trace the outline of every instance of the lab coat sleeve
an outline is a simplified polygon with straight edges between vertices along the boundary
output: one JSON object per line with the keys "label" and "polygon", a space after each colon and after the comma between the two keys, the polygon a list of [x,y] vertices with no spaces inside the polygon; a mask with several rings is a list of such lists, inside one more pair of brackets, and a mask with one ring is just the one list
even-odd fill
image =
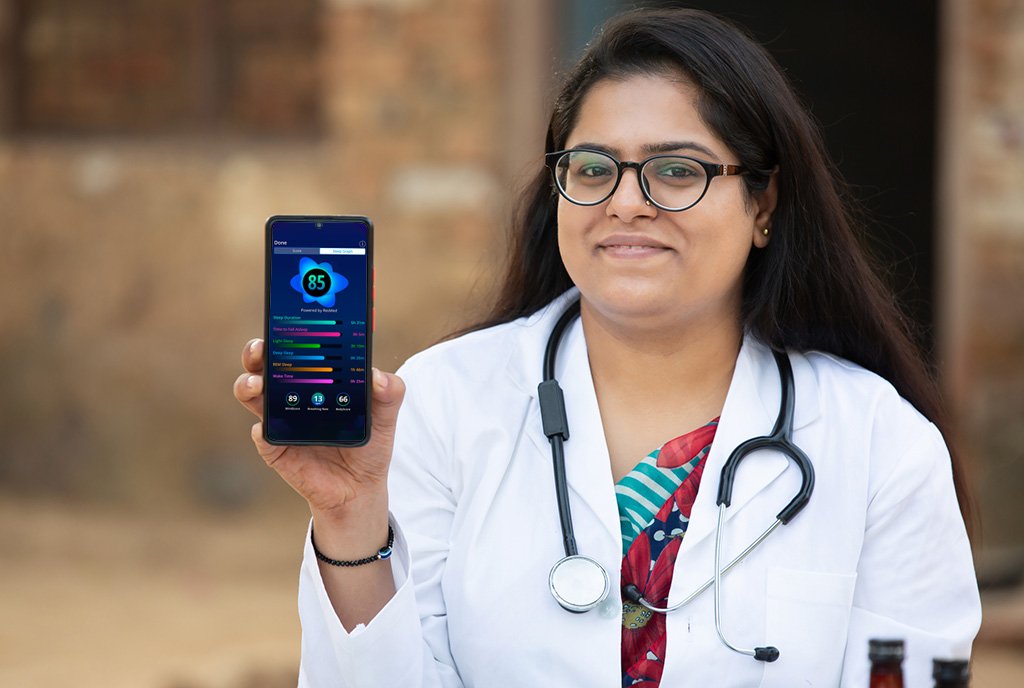
{"label": "lab coat sleeve", "polygon": [[[394,454],[389,475],[389,498],[395,541],[392,567],[397,593],[370,622],[347,632],[338,619],[325,590],[308,533],[300,575],[299,604],[302,639],[299,688],[378,688],[382,686],[401,686],[405,688],[462,688],[449,648],[444,598],[441,587],[455,503],[447,486],[451,459],[443,441],[446,424],[429,415],[435,409],[440,388],[433,387],[416,372],[417,366],[409,364],[398,372],[408,388],[399,417]],[[424,398],[433,395],[434,405],[425,404]]]}
{"label": "lab coat sleeve", "polygon": [[906,640],[905,678],[907,686],[930,686],[933,658],[967,658],[981,621],[981,608],[971,550],[953,487],[949,453],[936,426],[922,421],[901,429],[912,437],[908,449],[896,451],[894,446],[907,446],[906,441],[890,436],[886,446],[871,445],[874,477],[869,482],[867,517],[850,622],[841,687],[858,688],[868,685],[868,641],[874,637]]}

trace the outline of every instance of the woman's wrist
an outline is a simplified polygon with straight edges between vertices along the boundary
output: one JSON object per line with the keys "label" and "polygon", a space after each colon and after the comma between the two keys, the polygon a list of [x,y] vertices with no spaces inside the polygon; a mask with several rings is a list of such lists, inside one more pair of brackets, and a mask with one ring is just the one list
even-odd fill
{"label": "woman's wrist", "polygon": [[360,499],[358,504],[350,504],[335,509],[323,510],[311,509],[316,549],[332,559],[345,560],[361,559],[378,551],[388,540],[389,516],[386,494],[382,497]]}
{"label": "woman's wrist", "polygon": [[394,533],[393,529],[389,524],[388,531],[388,538],[386,544],[380,548],[377,552],[372,555],[358,559],[338,560],[327,556],[317,548],[316,541],[315,531],[311,530],[311,537],[313,550],[315,555],[318,560],[335,567],[346,568],[354,568],[367,565],[388,559],[393,555]]}

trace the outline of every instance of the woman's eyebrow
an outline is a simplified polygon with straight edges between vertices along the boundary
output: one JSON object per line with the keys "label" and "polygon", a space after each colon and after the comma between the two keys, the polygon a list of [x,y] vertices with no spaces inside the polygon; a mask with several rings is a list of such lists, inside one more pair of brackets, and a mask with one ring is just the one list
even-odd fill
{"label": "woman's eyebrow", "polygon": [[[719,156],[705,146],[694,141],[671,141],[658,143],[645,144],[641,146],[641,150],[645,156],[684,151],[688,150],[698,152],[717,160]],[[616,148],[593,142],[579,142],[571,148],[576,149],[589,149],[607,153],[617,158],[621,158],[620,151]]]}
{"label": "woman's eyebrow", "polygon": [[619,151],[612,147],[592,142],[580,142],[570,148],[570,150],[585,149],[606,153],[615,157],[619,157]]}
{"label": "woman's eyebrow", "polygon": [[716,159],[719,157],[708,148],[698,143],[691,141],[676,141],[653,144],[646,144],[641,148],[645,154],[652,155],[674,152],[684,150],[690,150],[698,152]]}

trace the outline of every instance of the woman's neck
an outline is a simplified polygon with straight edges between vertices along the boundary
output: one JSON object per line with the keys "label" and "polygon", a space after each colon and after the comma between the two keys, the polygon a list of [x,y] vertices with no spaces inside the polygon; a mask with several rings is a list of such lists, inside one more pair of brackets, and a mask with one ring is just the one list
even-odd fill
{"label": "woman's neck", "polygon": [[583,300],[581,312],[591,371],[610,459],[613,480],[617,482],[633,468],[639,458],[671,439],[703,425],[721,414],[731,381],[741,339],[740,318],[689,317],[685,322],[647,316],[626,321],[618,317],[604,317]]}
{"label": "woman's neck", "polygon": [[593,380],[600,397],[613,394],[620,399],[650,399],[652,394],[674,405],[694,406],[694,414],[715,411],[705,422],[719,413],[731,380],[742,338],[739,316],[699,315],[676,321],[667,319],[626,322],[604,316],[584,300],[581,306],[581,315]]}

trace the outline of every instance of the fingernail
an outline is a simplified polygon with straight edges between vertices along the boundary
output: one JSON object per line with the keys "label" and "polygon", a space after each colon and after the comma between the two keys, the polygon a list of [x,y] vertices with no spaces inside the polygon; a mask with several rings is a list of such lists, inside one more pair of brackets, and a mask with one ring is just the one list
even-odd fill
{"label": "fingernail", "polygon": [[246,381],[246,386],[251,389],[256,387],[256,375],[250,375]]}
{"label": "fingernail", "polygon": [[250,344],[249,347],[250,353],[255,353],[258,342],[259,341],[254,339]]}
{"label": "fingernail", "polygon": [[373,375],[374,385],[381,391],[385,390],[388,386],[389,382],[387,376],[377,369],[373,368]]}

